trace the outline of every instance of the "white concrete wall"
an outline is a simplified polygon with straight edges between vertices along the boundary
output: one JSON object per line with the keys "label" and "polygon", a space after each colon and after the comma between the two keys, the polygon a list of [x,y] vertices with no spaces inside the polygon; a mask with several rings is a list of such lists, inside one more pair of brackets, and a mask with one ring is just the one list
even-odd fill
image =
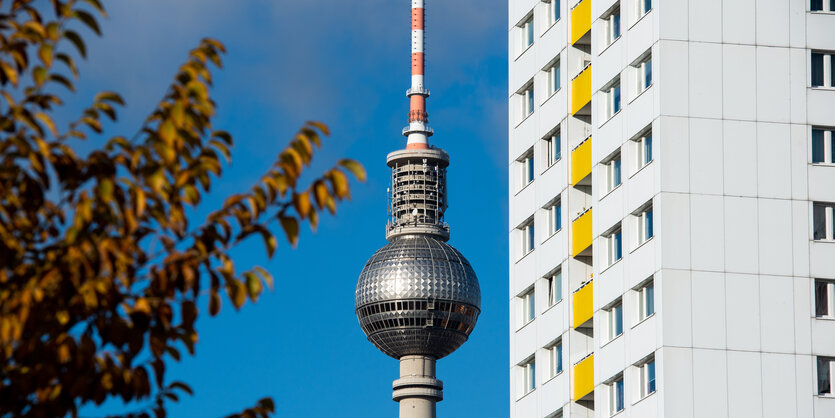
{"label": "white concrete wall", "polygon": [[[594,280],[595,417],[609,418],[608,381],[619,373],[624,375],[627,396],[623,417],[835,417],[835,398],[816,396],[816,355],[835,356],[835,322],[814,318],[813,279],[835,279],[835,243],[811,241],[812,201],[835,202],[835,165],[811,165],[811,126],[835,126],[835,88],[810,88],[810,49],[835,51],[835,13],[808,13],[808,0],[654,0],[653,11],[639,20],[633,15],[632,0],[620,0],[622,37],[606,47],[601,42],[604,24],[598,19],[619,2],[615,0],[592,0],[592,89]],[[540,139],[557,126],[563,126],[562,160],[545,171],[539,158],[535,181],[522,191],[510,190],[510,265],[511,417],[544,417],[561,408],[570,411],[571,394],[569,270],[563,269],[563,302],[547,310],[543,276],[569,258],[568,204],[571,151],[565,134],[570,123],[566,49],[572,0],[561,0],[561,20],[546,30],[537,15],[543,6],[540,0],[509,0],[510,78],[507,95],[510,104],[509,173],[515,177],[514,161],[530,149],[540,153]],[[538,359],[537,390],[521,398],[515,390],[515,365],[533,354]],[[655,353],[658,391],[645,399],[638,399],[636,363]],[[514,228],[533,215],[537,226],[537,249],[519,261],[515,248]],[[634,288],[651,276],[655,279],[656,315],[636,324],[637,294]],[[630,139],[648,127],[652,127],[654,161],[639,171],[633,170],[634,148]],[[533,285],[537,292],[537,319],[517,330],[515,296]],[[623,259],[611,266],[605,266],[605,244],[599,235],[620,222],[623,232]],[[622,110],[610,119],[603,119],[601,88],[619,75],[622,88]],[[654,206],[654,239],[637,246],[634,211],[649,201]],[[635,89],[631,64],[646,51],[652,51],[653,85],[639,95]],[[619,150],[622,158],[622,185],[607,194],[603,188],[604,168],[598,163]],[[532,116],[519,123],[513,93],[533,79],[537,106]],[[624,306],[624,334],[607,342],[604,308],[619,298]],[[558,195],[563,198],[563,231],[547,239],[543,205]],[[545,346],[559,336],[564,340],[564,373],[548,381]],[[559,55],[564,60],[560,92],[544,98],[544,66]],[[530,49],[518,53],[515,25],[534,11],[537,38]]]}

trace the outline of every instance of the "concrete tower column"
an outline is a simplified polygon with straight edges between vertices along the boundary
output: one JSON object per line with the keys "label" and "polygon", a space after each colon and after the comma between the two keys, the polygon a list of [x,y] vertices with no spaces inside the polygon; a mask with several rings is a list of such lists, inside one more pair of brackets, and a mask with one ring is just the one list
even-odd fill
{"label": "concrete tower column", "polygon": [[419,355],[409,355],[400,358],[400,378],[393,382],[393,400],[399,402],[400,408],[399,418],[436,418],[436,402],[443,400],[443,382],[435,378],[436,361],[434,357]]}

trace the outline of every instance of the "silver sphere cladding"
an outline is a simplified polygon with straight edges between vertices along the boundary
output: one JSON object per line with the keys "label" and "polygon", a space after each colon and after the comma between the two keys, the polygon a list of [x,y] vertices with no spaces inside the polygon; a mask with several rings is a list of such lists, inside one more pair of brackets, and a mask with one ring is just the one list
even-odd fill
{"label": "silver sphere cladding", "polygon": [[359,277],[355,295],[356,312],[361,326],[370,341],[387,355],[397,358],[407,355],[428,355],[439,359],[453,352],[465,342],[475,326],[480,310],[480,288],[473,268],[460,252],[448,244],[427,235],[407,235],[396,239],[376,252],[365,265]]}

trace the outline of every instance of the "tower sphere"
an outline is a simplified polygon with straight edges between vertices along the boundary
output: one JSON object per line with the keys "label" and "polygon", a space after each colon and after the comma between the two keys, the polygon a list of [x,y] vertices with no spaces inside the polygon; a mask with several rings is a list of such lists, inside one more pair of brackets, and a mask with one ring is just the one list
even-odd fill
{"label": "tower sphere", "polygon": [[475,326],[480,310],[480,288],[473,268],[460,252],[448,244],[430,235],[417,234],[399,236],[376,252],[368,261],[360,274],[355,295],[356,314],[363,330],[373,344],[387,355],[398,359],[407,355],[426,355],[439,359],[453,352],[465,342]]}

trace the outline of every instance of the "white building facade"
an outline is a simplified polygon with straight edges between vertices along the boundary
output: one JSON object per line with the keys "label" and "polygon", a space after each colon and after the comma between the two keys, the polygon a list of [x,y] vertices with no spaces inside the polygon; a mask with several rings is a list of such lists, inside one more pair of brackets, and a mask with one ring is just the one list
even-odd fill
{"label": "white building facade", "polygon": [[835,418],[835,23],[835,0],[509,0],[509,223],[510,407],[512,417],[727,417]]}

